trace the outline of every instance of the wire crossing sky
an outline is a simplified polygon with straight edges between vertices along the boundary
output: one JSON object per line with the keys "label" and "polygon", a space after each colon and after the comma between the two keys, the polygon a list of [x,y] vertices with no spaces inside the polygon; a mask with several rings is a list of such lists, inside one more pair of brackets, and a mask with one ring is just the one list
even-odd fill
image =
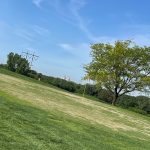
{"label": "wire crossing sky", "polygon": [[149,46],[150,32],[150,21],[149,17],[150,11],[150,0],[74,0],[4,0],[0,2],[0,63],[5,63],[7,58],[7,54],[12,51],[20,54],[25,51],[34,52],[40,57],[34,64],[34,69],[45,74],[58,77],[69,76],[74,81],[81,82],[81,79],[84,75],[83,65],[90,62],[90,44],[98,42],[107,42],[112,43],[116,40],[123,40],[130,39],[134,40],[137,44]]}

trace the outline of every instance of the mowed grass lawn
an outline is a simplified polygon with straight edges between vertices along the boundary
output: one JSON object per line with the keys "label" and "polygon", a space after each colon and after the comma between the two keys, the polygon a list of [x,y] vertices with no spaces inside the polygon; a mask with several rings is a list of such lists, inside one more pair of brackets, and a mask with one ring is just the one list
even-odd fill
{"label": "mowed grass lawn", "polygon": [[54,150],[64,150],[120,150],[118,149],[127,150],[150,150],[150,118],[130,111],[115,107],[78,96],[72,94],[43,84],[37,81],[3,70],[0,70],[0,139],[0,150]]}

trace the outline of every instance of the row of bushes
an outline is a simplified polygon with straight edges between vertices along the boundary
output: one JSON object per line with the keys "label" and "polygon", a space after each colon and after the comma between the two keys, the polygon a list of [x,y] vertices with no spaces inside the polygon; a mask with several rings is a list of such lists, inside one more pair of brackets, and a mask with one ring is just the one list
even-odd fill
{"label": "row of bushes", "polygon": [[137,97],[125,95],[121,97],[120,97],[118,101],[117,105],[127,109],[129,109],[142,114],[150,114],[150,98],[143,96],[137,96]]}

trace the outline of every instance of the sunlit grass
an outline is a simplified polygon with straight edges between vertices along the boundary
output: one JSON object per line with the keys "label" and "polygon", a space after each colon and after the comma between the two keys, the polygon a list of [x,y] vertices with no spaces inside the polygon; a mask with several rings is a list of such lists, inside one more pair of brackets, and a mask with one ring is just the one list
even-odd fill
{"label": "sunlit grass", "polygon": [[102,103],[94,101],[75,95],[41,84],[37,81],[12,73],[11,76],[5,74],[4,73],[0,75],[0,149],[21,150],[23,149],[28,150],[64,149],[71,149],[80,150],[86,149],[115,150],[119,149],[140,150],[149,150],[150,144],[150,118],[130,111],[115,107]]}

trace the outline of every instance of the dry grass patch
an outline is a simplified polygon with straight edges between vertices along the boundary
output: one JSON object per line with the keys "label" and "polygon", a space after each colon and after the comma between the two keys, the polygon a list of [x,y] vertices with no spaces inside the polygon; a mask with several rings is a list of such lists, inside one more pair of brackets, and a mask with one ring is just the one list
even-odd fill
{"label": "dry grass patch", "polygon": [[89,120],[89,122],[103,125],[115,130],[124,131],[129,131],[138,132],[143,134],[147,136],[150,136],[150,120],[148,120],[144,118],[139,115],[139,117],[133,116],[136,114],[134,113],[128,113],[128,112],[116,107],[113,107],[109,105],[102,103],[94,101],[78,96],[52,88],[20,79],[11,76],[0,74],[0,89],[5,92],[6,92],[11,95],[18,97],[20,99],[28,101],[33,104],[43,109],[50,110],[58,110],[75,117],[86,120]]}

